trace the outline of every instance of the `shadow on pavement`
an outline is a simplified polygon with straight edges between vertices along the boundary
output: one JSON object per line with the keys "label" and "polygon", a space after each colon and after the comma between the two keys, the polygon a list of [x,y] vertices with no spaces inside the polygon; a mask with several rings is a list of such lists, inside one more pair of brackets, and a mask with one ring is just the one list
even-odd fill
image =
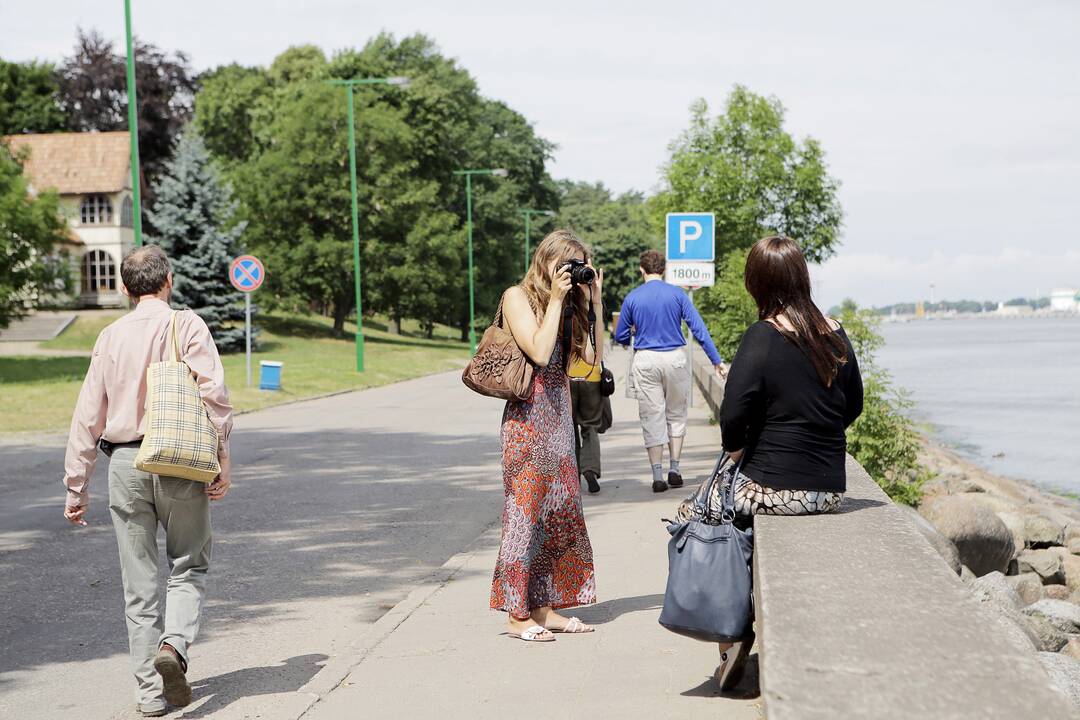
{"label": "shadow on pavement", "polygon": [[[760,697],[760,689],[759,684],[760,678],[759,655],[756,653],[749,655],[743,676],[735,687],[725,692],[721,692],[715,678],[711,675],[703,682],[697,686],[681,693],[684,697],[710,697],[748,700]],[[719,664],[719,652],[716,659]]]}
{"label": "shadow on pavement", "polygon": [[609,600],[592,605],[574,609],[572,614],[578,617],[584,622],[591,625],[601,625],[613,621],[623,615],[636,612],[658,610],[662,607],[664,594],[649,595]]}
{"label": "shadow on pavement", "polygon": [[[468,545],[500,517],[503,503],[502,477],[489,469],[499,465],[500,448],[496,425],[490,434],[447,436],[428,432],[252,430],[236,434],[233,441],[234,484],[228,498],[213,506],[214,554],[201,641],[227,634],[253,620],[270,620],[283,613],[288,603],[335,596],[351,600],[350,621],[373,622],[421,581],[433,575],[450,556]],[[4,480],[0,499],[7,503],[0,532],[11,551],[0,552],[0,606],[5,608],[0,626],[0,684],[8,685],[6,674],[54,663],[91,661],[128,652],[118,554],[107,505],[107,458],[100,456],[91,489],[87,528],[72,528],[59,513],[63,448],[8,445],[0,453],[19,471]],[[165,552],[159,531],[159,587],[164,595]]]}
{"label": "shadow on pavement", "polygon": [[311,680],[322,668],[328,656],[324,654],[308,654],[287,659],[283,664],[243,669],[200,680],[193,685],[195,703],[209,695],[208,700],[192,710],[184,712],[180,717],[187,718],[209,717],[237,700],[251,696],[295,692]]}

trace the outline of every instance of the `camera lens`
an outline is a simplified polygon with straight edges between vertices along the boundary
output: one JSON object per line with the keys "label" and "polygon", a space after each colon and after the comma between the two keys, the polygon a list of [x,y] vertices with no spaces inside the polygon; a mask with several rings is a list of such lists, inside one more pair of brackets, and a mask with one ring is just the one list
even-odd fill
{"label": "camera lens", "polygon": [[595,278],[595,273],[593,269],[587,265],[581,264],[572,266],[570,274],[572,282],[576,284],[591,284]]}

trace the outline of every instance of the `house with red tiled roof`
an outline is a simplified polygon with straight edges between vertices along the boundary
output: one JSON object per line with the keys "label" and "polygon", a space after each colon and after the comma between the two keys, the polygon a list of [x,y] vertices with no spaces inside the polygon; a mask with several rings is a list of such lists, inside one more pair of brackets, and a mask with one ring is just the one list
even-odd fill
{"label": "house with red tiled roof", "polygon": [[90,307],[115,307],[125,303],[120,291],[119,266],[124,254],[134,246],[133,211],[131,185],[129,132],[26,134],[7,136],[2,139],[17,156],[26,153],[23,172],[33,191],[55,191],[60,197],[61,209],[71,230],[72,242],[70,250],[77,263],[79,278],[78,305]]}

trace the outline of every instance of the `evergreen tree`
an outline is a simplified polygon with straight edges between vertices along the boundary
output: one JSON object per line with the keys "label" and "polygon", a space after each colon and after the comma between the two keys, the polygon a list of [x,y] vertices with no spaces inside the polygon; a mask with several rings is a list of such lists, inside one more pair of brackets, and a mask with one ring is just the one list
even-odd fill
{"label": "evergreen tree", "polygon": [[233,288],[227,278],[230,262],[237,253],[239,240],[247,223],[234,221],[236,206],[229,185],[221,181],[213,167],[203,139],[190,128],[178,138],[172,158],[166,162],[163,173],[155,184],[155,202],[148,214],[158,233],[151,241],[160,245],[171,257],[174,274],[174,301],[195,311],[208,325],[220,350],[224,352],[242,349],[244,345],[243,325],[231,323],[243,320],[242,294]]}

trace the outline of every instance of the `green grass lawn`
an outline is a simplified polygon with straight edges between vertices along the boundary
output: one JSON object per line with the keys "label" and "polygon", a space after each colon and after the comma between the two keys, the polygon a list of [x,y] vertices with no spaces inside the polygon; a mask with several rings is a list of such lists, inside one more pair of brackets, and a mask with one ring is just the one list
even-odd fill
{"label": "green grass lawn", "polygon": [[[334,338],[329,318],[262,313],[255,321],[261,332],[252,358],[253,387],[245,387],[245,357],[243,352],[222,357],[234,406],[241,412],[328,393],[372,387],[461,367],[469,355],[467,344],[456,341],[457,333],[449,328],[437,328],[433,339],[422,338],[416,325],[405,322],[402,335],[390,335],[380,320],[365,321],[365,373],[355,373],[354,326],[346,325],[347,338]],[[43,348],[87,351],[87,357],[0,357],[0,432],[38,431],[65,432],[89,361],[89,353],[100,330],[120,314],[79,319],[59,337],[41,344]],[[283,361],[281,392],[257,390],[259,360]]]}

